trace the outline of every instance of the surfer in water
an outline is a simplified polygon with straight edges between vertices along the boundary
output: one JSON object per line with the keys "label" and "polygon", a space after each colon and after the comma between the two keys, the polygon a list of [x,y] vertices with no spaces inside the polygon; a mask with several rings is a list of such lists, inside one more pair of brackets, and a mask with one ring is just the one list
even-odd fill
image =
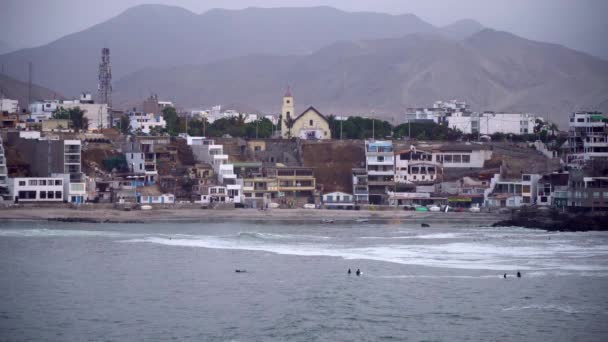
{"label": "surfer in water", "polygon": [[361,273],[360,269],[357,269],[356,274],[358,276],[362,275],[361,274]]}
{"label": "surfer in water", "polygon": [[351,269],[349,268],[347,272],[348,275],[352,274],[351,273]]}
{"label": "surfer in water", "polygon": [[521,278],[521,274],[518,270],[517,275],[518,276],[516,277]]}
{"label": "surfer in water", "polygon": [[506,279],[507,278],[507,274],[505,273],[504,272],[503,278]]}

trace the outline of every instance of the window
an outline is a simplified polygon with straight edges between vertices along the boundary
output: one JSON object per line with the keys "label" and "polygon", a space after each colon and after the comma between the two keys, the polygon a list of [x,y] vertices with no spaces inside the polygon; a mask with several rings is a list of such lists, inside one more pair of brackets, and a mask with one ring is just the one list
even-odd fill
{"label": "window", "polygon": [[286,101],[287,104],[290,104],[290,100],[288,98]]}
{"label": "window", "polygon": [[456,163],[461,163],[461,155],[454,155],[453,158],[453,162]]}
{"label": "window", "polygon": [[34,186],[38,185],[38,184],[37,180],[29,180],[29,184],[30,186]]}
{"label": "window", "polygon": [[540,199],[541,203],[545,203],[547,202],[547,198],[546,196],[542,196]]}
{"label": "window", "polygon": [[60,191],[55,191],[55,198],[57,199],[61,199],[62,197],[62,192]]}
{"label": "window", "polygon": [[39,185],[44,186],[46,186],[46,180],[40,180],[39,183]]}
{"label": "window", "polygon": [[53,199],[55,198],[54,193],[53,191],[48,191],[48,197],[49,199]]}
{"label": "window", "polygon": [[377,156],[377,162],[384,162],[384,156]]}
{"label": "window", "polygon": [[26,182],[24,181],[19,181],[19,186],[25,186],[26,184]]}
{"label": "window", "polygon": [[62,184],[62,180],[55,180],[55,185],[57,186],[61,186]]}
{"label": "window", "polygon": [[46,191],[40,191],[39,195],[40,197],[40,199],[46,199],[47,195],[46,197],[47,194]]}
{"label": "window", "polygon": [[530,186],[528,185],[524,185],[523,188],[523,192],[528,193],[530,192]]}
{"label": "window", "polygon": [[261,151],[261,146],[255,146],[254,149],[254,151],[258,152]]}
{"label": "window", "polygon": [[444,159],[444,162],[449,163],[453,162],[452,161],[452,155],[445,155],[443,159]]}
{"label": "window", "polygon": [[522,178],[523,181],[529,181],[531,180],[531,176],[529,175],[523,175]]}
{"label": "window", "polygon": [[600,192],[593,192],[593,198],[595,199],[600,197]]}
{"label": "window", "polygon": [[310,120],[309,123],[310,126],[313,126],[313,120]]}
{"label": "window", "polygon": [[462,155],[462,162],[465,163],[470,163],[470,156],[468,155]]}

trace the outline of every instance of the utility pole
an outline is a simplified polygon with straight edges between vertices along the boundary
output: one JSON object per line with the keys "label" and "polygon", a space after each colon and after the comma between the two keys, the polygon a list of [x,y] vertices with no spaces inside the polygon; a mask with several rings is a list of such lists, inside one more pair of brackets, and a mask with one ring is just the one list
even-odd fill
{"label": "utility pole", "polygon": [[374,114],[375,114],[372,110],[372,140],[375,140],[375,119]]}
{"label": "utility pole", "polygon": [[256,139],[258,139],[258,124],[259,120],[256,120]]}
{"label": "utility pole", "polygon": [[340,140],[342,140],[343,132],[342,127],[343,129],[343,119],[341,116],[340,125]]}
{"label": "utility pole", "polygon": [[32,62],[28,62],[28,106],[32,103],[32,99],[31,95],[32,89]]}

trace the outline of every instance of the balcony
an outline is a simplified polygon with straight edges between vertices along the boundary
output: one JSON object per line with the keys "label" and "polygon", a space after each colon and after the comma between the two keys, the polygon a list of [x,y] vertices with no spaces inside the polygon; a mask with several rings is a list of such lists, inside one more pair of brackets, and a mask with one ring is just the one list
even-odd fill
{"label": "balcony", "polygon": [[64,153],[67,154],[79,154],[81,153],[81,149],[80,145],[67,145],[69,146],[64,146]]}

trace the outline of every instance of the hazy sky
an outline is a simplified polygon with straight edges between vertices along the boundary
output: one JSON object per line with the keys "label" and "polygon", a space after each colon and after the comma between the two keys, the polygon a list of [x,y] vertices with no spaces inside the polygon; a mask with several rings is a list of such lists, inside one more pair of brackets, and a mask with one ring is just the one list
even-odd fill
{"label": "hazy sky", "polygon": [[0,0],[0,40],[14,47],[31,47],[48,43],[65,35],[82,30],[113,17],[130,7],[146,3],[158,3],[175,5],[200,13],[212,8],[226,8],[235,9],[253,6],[260,7],[310,6],[326,5],[350,11],[364,10],[397,14],[404,13],[412,13],[435,25],[445,25],[457,20],[467,18],[476,20],[488,27],[508,31],[527,38],[561,44],[608,58],[608,20],[605,16],[608,12],[608,0],[172,0]]}

